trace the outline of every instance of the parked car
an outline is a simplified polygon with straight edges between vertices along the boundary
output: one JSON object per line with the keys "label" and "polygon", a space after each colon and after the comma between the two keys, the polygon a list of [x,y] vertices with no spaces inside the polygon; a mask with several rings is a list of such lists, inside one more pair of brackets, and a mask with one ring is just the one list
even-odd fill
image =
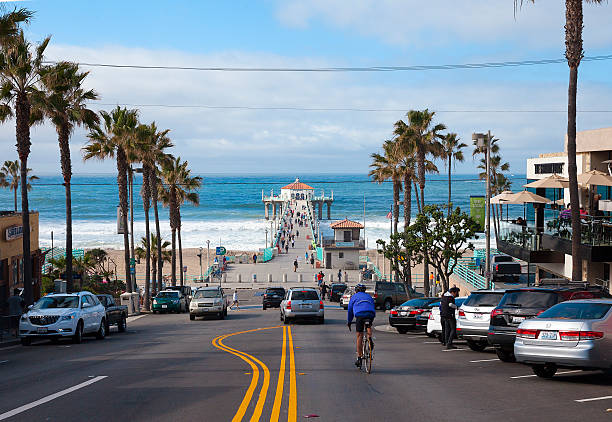
{"label": "parked car", "polygon": [[347,285],[343,283],[335,283],[330,286],[329,293],[329,300],[332,302],[340,302],[340,300],[344,292],[347,288]]}
{"label": "parked car", "polygon": [[105,307],[106,313],[106,319],[105,317],[107,335],[110,331],[110,326],[117,325],[118,331],[121,332],[125,332],[127,325],[127,317],[128,313],[127,306],[123,305],[117,305],[113,296],[106,294],[100,294],[96,296],[100,302]]}
{"label": "parked car", "polygon": [[[508,255],[500,254],[491,257],[490,264],[491,280],[495,281],[499,279],[506,279],[510,278],[517,282],[522,271],[521,265]],[[486,271],[486,261],[484,260],[480,263],[481,269],[481,274],[484,275]]]}
{"label": "parked car", "polygon": [[152,309],[153,313],[164,312],[177,312],[175,313],[187,312],[188,308],[186,297],[179,291],[175,290],[162,290],[153,298]]}
{"label": "parked car", "polygon": [[491,313],[490,325],[487,337],[490,344],[495,347],[498,358],[505,362],[515,362],[514,349],[514,343],[517,327],[525,320],[535,317],[554,305],[563,301],[590,298],[601,298],[605,293],[600,287],[584,285],[578,287],[569,285],[562,287],[533,287],[507,290],[497,307]]}
{"label": "parked car", "polygon": [[284,299],[281,303],[280,308],[280,319],[286,324],[293,320],[302,319],[313,319],[322,325],[324,322],[324,305],[316,289],[312,288],[292,288],[287,291]]}
{"label": "parked car", "polygon": [[197,289],[194,293],[189,308],[189,316],[192,321],[198,316],[216,315],[219,319],[223,319],[227,316],[228,298],[223,289],[217,286],[212,287],[206,287]]}
{"label": "parked car", "polygon": [[491,313],[497,306],[506,292],[502,289],[491,290],[481,289],[472,292],[465,302],[461,306],[458,312],[457,325],[458,334],[465,340],[470,348],[475,351],[483,351],[489,344],[487,338],[490,322]]}
{"label": "parked car", "polygon": [[369,293],[374,299],[376,308],[390,310],[394,307],[404,302],[409,299],[404,283],[399,283],[379,281],[373,284],[366,285],[366,293]]}
{"label": "parked car", "polygon": [[192,288],[189,286],[184,286],[186,285],[182,286],[168,286],[164,289],[167,290],[173,290],[178,291],[180,292],[182,296],[184,296],[186,303],[186,308],[188,308],[191,300],[192,294]]}
{"label": "parked car", "polygon": [[81,343],[83,335],[94,335],[99,339],[104,339],[106,333],[105,308],[93,294],[86,291],[69,294],[50,294],[43,297],[28,308],[27,312],[22,315],[19,322],[19,334],[22,345],[26,346],[31,344],[32,339],[46,338],[52,341],[70,337],[74,343]]}
{"label": "parked car", "polygon": [[[436,337],[440,342],[444,341],[442,334],[442,325],[440,313],[440,301],[431,304],[431,309],[428,313],[426,328],[427,335],[431,337]],[[458,308],[460,308],[464,303],[468,297],[455,297],[455,303]],[[456,318],[458,318],[460,314],[459,309],[456,312]],[[419,322],[417,318],[417,325]]]}
{"label": "parked car", "polygon": [[417,298],[408,300],[390,311],[388,319],[391,326],[395,328],[401,334],[405,334],[407,331],[416,327],[416,317],[422,313],[429,309],[429,305],[439,300],[439,298],[433,297],[426,298]]}
{"label": "parked car", "polygon": [[518,327],[514,349],[514,353],[518,362],[524,363],[532,366],[533,371],[537,376],[547,378],[553,377],[558,368],[601,369],[612,373],[612,299],[591,299],[589,300],[572,300],[555,305],[535,318],[523,321]]}
{"label": "parked car", "polygon": [[271,287],[267,288],[263,295],[262,302],[263,306],[263,310],[266,310],[267,308],[274,307],[276,308],[279,307],[284,297],[286,292],[283,287]]}
{"label": "parked car", "polygon": [[342,295],[342,296],[340,300],[340,305],[341,305],[343,309],[347,310],[348,309],[348,305],[350,301],[351,296],[355,293],[353,288],[347,288]]}

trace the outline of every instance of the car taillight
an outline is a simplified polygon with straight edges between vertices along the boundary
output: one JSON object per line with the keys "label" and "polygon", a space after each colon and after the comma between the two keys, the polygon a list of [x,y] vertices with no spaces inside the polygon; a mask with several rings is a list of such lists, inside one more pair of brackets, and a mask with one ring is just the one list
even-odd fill
{"label": "car taillight", "polygon": [[499,316],[503,314],[503,310],[498,308],[495,308],[491,313],[491,318],[496,317],[494,316]]}
{"label": "car taillight", "polygon": [[419,315],[424,312],[424,309],[415,309],[417,310],[413,310],[408,313],[411,315]]}
{"label": "car taillight", "polygon": [[498,263],[495,267],[495,271],[499,271],[499,266]]}
{"label": "car taillight", "polygon": [[465,318],[466,316],[464,311],[463,310],[459,310],[458,314],[460,318]]}
{"label": "car taillight", "polygon": [[560,331],[559,336],[560,340],[565,341],[591,340],[603,338],[604,334],[603,332],[587,331]]}
{"label": "car taillight", "polygon": [[288,301],[286,305],[286,309],[289,309],[290,311],[291,307],[291,301]]}
{"label": "car taillight", "polygon": [[376,293],[375,294],[374,292],[373,297],[375,300],[378,296],[378,294]]}
{"label": "car taillight", "polygon": [[320,309],[324,309],[324,305],[323,301],[320,301]]}
{"label": "car taillight", "polygon": [[269,294],[264,294],[263,296],[265,299],[268,295]]}
{"label": "car taillight", "polygon": [[533,339],[537,338],[539,331],[540,330],[528,329],[518,329],[516,333],[516,336],[520,338]]}
{"label": "car taillight", "polygon": [[390,312],[390,316],[391,315],[397,316],[398,315],[398,311],[396,310],[391,310]]}

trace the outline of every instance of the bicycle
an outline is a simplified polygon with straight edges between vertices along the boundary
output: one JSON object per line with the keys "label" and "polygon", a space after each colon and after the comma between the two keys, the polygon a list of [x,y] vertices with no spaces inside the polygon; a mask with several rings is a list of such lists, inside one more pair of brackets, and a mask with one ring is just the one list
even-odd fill
{"label": "bicycle", "polygon": [[362,370],[364,367],[367,374],[371,373],[372,369],[372,363],[374,355],[371,345],[370,337],[367,336],[368,329],[371,329],[372,325],[372,321],[367,319],[364,323],[364,337],[362,343]]}

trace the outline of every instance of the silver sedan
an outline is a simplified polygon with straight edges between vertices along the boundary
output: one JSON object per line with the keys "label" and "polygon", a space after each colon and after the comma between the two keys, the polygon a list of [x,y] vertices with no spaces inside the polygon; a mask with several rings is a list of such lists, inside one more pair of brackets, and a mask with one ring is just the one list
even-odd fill
{"label": "silver sedan", "polygon": [[535,318],[525,320],[519,325],[514,346],[514,353],[518,362],[531,365],[535,374],[541,377],[548,378],[553,377],[559,367],[568,367],[582,369],[601,369],[612,372],[612,299],[587,299],[567,301],[557,304]]}
{"label": "silver sedan", "polygon": [[291,288],[286,294],[285,299],[281,302],[280,309],[280,319],[286,324],[293,320],[300,319],[311,319],[316,320],[319,324],[324,324],[324,305],[317,291],[313,288]]}

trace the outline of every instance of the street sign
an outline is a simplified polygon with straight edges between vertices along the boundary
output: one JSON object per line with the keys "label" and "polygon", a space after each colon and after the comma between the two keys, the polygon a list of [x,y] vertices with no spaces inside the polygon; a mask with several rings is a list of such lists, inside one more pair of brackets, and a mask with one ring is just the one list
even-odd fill
{"label": "street sign", "polygon": [[216,247],[216,255],[225,255],[226,253],[227,252],[225,247],[219,246],[221,247]]}
{"label": "street sign", "polygon": [[131,267],[130,268],[130,274],[135,274],[135,267],[133,266]]}
{"label": "street sign", "polygon": [[187,270],[187,266],[183,266],[183,272],[185,272],[186,274]]}
{"label": "street sign", "polygon": [[134,266],[136,262],[135,258],[130,258],[130,265],[133,266]]}

